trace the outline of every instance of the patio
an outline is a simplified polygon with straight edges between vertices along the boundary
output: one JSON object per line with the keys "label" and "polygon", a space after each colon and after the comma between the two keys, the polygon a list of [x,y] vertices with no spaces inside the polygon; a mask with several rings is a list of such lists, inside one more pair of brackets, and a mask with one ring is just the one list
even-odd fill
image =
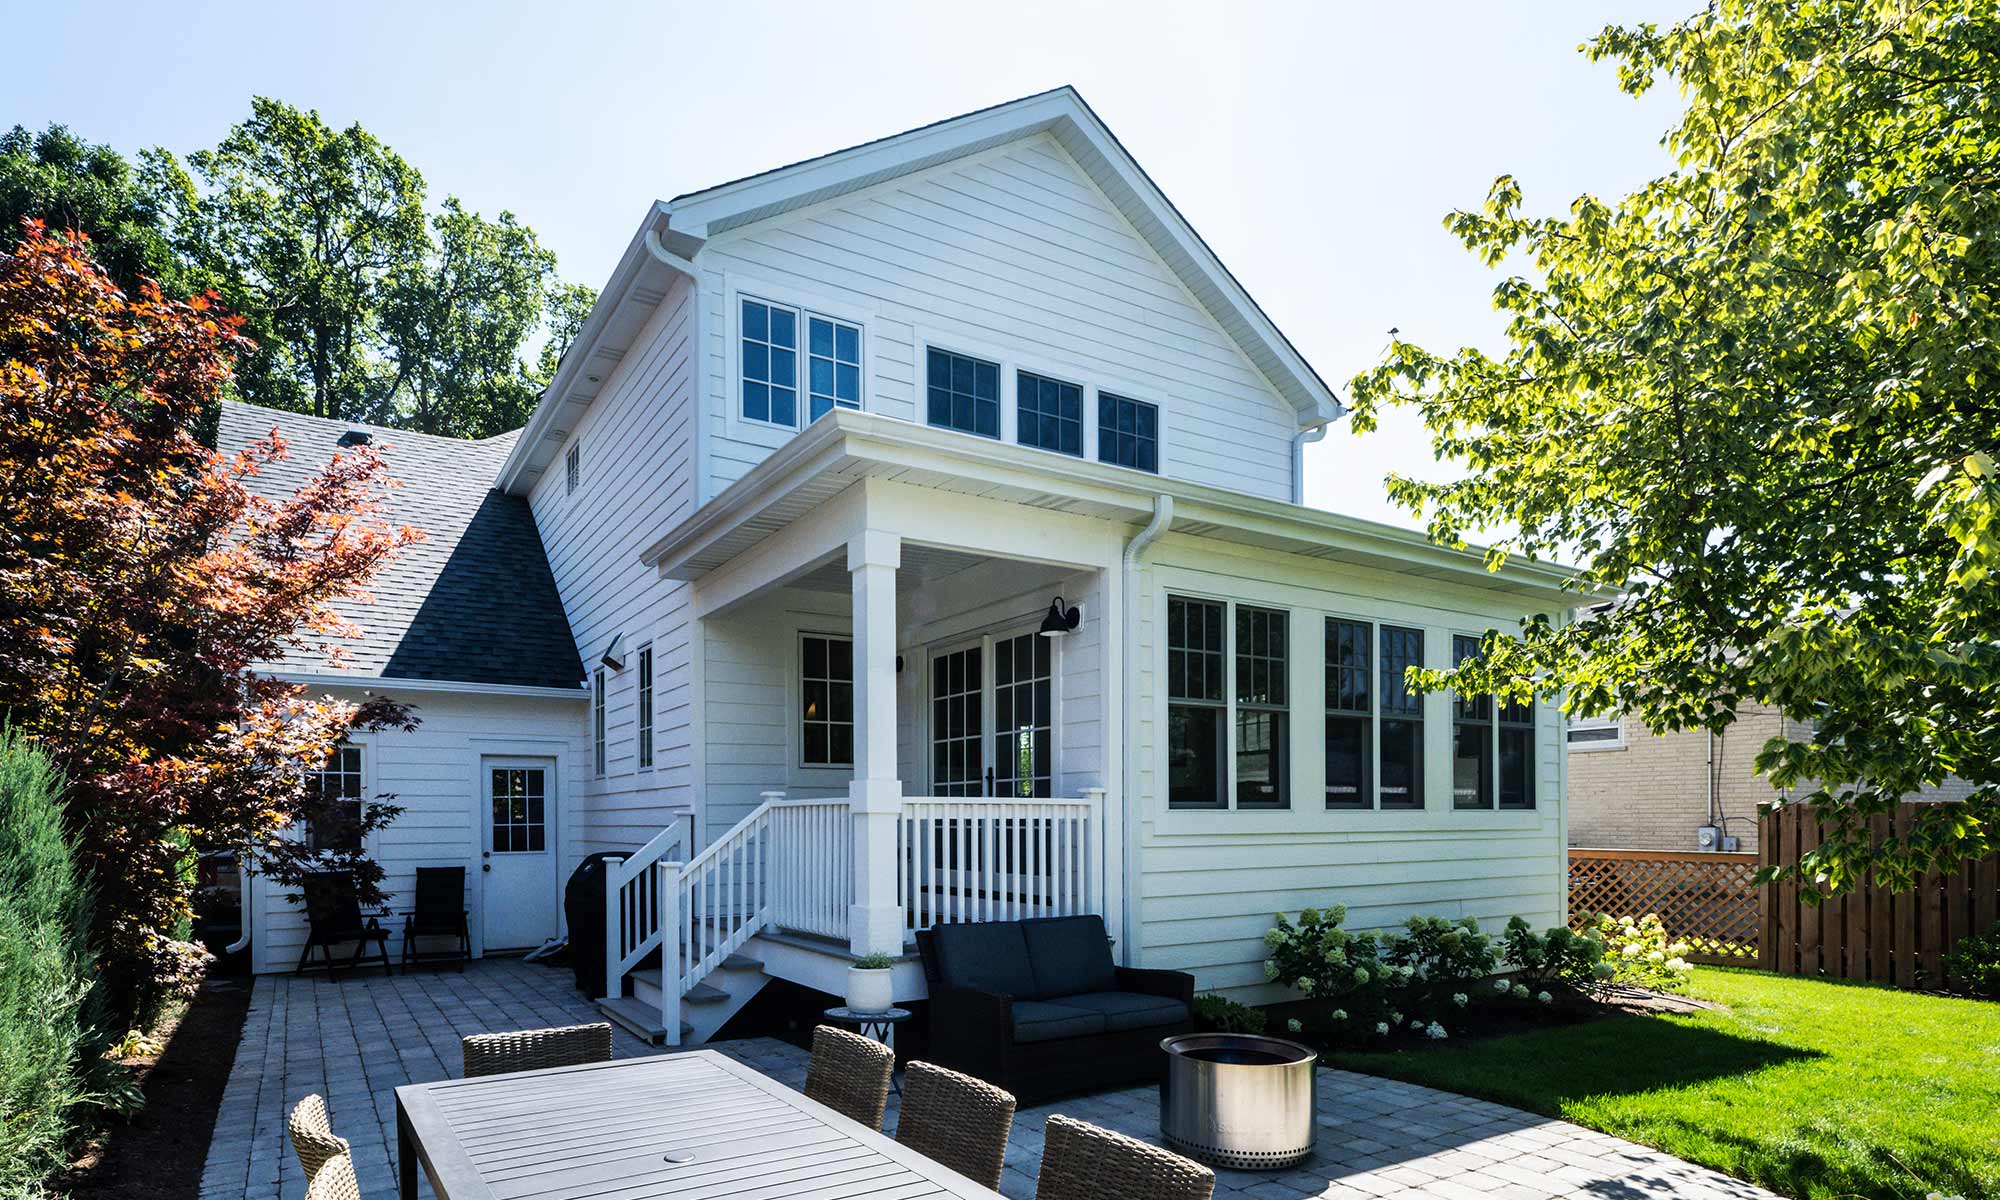
{"label": "patio", "polygon": [[[364,1195],[384,1200],[394,1196],[394,1087],[458,1074],[461,1035],[594,1021],[597,1009],[571,988],[569,971],[495,958],[472,964],[465,972],[361,973],[335,983],[320,977],[259,978],[204,1170],[202,1200],[301,1200],[304,1181],[286,1140],[285,1114],[306,1093],[327,1095],[336,1131],[350,1140]],[[1272,1200],[1319,1196],[1343,1200],[1424,1196],[1463,1200],[1548,1200],[1565,1197],[1761,1200],[1773,1194],[1650,1149],[1557,1120],[1422,1087],[1336,1070],[1319,1076],[1320,1148],[1303,1167],[1271,1174],[1218,1171],[1217,1195]],[[1045,1117],[1058,1112],[1157,1142],[1157,1093],[1146,1087],[1061,1100],[1017,1115],[1003,1188],[1009,1197],[1032,1198]],[[803,1087],[808,1054],[786,1042],[761,1037],[713,1046],[792,1087]],[[619,1031],[613,1049],[618,1057],[663,1053]],[[895,1096],[885,1128],[895,1129]]]}

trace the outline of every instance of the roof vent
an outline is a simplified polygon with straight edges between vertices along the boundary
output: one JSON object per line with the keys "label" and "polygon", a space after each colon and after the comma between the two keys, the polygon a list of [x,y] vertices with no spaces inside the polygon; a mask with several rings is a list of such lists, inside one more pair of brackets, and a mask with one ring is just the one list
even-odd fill
{"label": "roof vent", "polygon": [[342,447],[369,445],[372,441],[372,433],[365,430],[349,430],[341,435],[338,440],[338,445]]}

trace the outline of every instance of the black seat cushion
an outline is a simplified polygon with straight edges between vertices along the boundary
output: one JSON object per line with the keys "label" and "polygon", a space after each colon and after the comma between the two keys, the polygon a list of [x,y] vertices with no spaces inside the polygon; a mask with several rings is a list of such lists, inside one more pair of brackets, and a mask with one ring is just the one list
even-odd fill
{"label": "black seat cushion", "polygon": [[1047,999],[1083,993],[1106,992],[1116,989],[1116,971],[1102,917],[1095,915],[1036,919],[1021,922],[1028,960],[1034,972],[1035,991],[1015,994]]}
{"label": "black seat cushion", "polygon": [[940,981],[947,986],[1023,998],[1037,998],[1036,978],[1030,966],[1029,951],[1019,922],[939,925],[931,933]]}
{"label": "black seat cushion", "polygon": [[1103,991],[1063,997],[1050,1003],[1050,1007],[1089,1011],[1103,1015],[1106,1031],[1112,1032],[1169,1026],[1188,1020],[1190,1015],[1187,1006],[1177,999],[1129,992]]}
{"label": "black seat cushion", "polygon": [[1015,1001],[1012,1006],[1016,1043],[1027,1043],[1048,1041],[1101,1034],[1107,1030],[1107,1017],[1100,1012],[1041,1001]]}

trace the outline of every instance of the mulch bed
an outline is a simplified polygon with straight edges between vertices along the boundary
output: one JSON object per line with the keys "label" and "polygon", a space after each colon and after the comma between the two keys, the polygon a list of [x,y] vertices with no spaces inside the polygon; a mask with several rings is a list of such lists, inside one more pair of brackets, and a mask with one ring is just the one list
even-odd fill
{"label": "mulch bed", "polygon": [[[1452,1031],[1449,1044],[1462,1045],[1555,1027],[1580,1025],[1618,1015],[1644,1015],[1681,1014],[1722,1007],[1709,1001],[1618,985],[1595,997],[1567,995],[1546,1006],[1521,1003],[1476,1002],[1471,1019]],[[1364,1045],[1328,1043],[1313,1034],[1311,1019],[1315,1012],[1312,1002],[1290,1002],[1266,1007],[1271,1035],[1301,1039],[1323,1053],[1353,1050],[1379,1051],[1434,1047],[1438,1044],[1420,1032],[1400,1028],[1386,1038],[1373,1040]],[[1294,1015],[1308,1022],[1305,1034],[1293,1035],[1285,1031],[1285,1019]]]}
{"label": "mulch bed", "polygon": [[155,1032],[164,1047],[158,1056],[119,1060],[134,1072],[147,1098],[144,1108],[128,1120],[116,1120],[91,1143],[54,1190],[74,1200],[189,1200],[196,1198],[210,1140],[251,997],[249,980],[210,979],[184,1013]]}

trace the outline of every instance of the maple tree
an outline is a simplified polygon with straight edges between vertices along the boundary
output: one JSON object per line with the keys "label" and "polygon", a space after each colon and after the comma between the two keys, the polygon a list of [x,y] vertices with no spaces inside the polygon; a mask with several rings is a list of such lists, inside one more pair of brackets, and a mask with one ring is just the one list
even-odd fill
{"label": "maple tree", "polygon": [[336,657],[333,639],[353,632],[333,603],[359,592],[392,553],[422,535],[379,519],[389,479],[381,456],[365,445],[338,454],[290,499],[257,497],[245,481],[289,452],[276,433],[232,457],[205,447],[192,432],[228,386],[235,358],[254,348],[212,295],[170,300],[149,280],[128,296],[92,260],[87,238],[24,221],[20,243],[0,258],[0,714],[47,750],[70,779],[64,815],[96,886],[95,940],[112,1004],[137,1013],[182,969],[183,947],[175,939],[190,915],[189,847],[246,847],[282,869],[298,844],[285,833],[314,814],[308,776],[353,727],[412,723],[408,710],[381,701],[360,706],[317,697],[251,670],[299,645]]}

